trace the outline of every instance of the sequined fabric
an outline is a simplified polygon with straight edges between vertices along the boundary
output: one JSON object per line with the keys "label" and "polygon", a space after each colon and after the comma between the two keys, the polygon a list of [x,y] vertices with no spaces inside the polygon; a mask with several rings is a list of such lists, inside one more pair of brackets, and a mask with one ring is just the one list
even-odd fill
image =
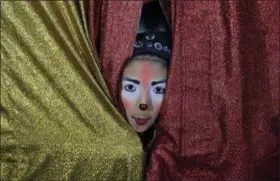
{"label": "sequined fabric", "polygon": [[74,1],[1,1],[1,172],[0,176],[1,180],[127,180],[140,180],[142,175],[142,164],[143,154],[142,145],[138,137],[112,104],[108,89],[101,75],[100,68],[97,62],[97,56],[90,42],[86,22],[84,4],[81,0],[77,5]]}
{"label": "sequined fabric", "polygon": [[278,180],[279,170],[279,105],[279,1],[190,1],[172,0],[171,5],[171,24],[173,35],[173,48],[165,102],[163,103],[161,119],[156,130],[157,134],[147,173],[147,181],[181,180],[190,181],[220,181]]}

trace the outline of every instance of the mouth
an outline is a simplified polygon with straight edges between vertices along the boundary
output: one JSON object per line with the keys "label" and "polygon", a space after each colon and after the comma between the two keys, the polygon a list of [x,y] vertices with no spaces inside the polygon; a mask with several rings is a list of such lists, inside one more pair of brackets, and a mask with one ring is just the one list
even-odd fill
{"label": "mouth", "polygon": [[141,126],[146,124],[146,122],[147,124],[150,119],[150,117],[139,117],[141,118],[137,117],[132,117],[136,123],[137,125]]}

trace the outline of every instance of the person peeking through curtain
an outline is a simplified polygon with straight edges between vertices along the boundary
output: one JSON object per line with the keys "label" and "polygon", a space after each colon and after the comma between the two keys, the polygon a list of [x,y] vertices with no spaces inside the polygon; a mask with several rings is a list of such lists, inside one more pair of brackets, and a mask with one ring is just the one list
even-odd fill
{"label": "person peeking through curtain", "polygon": [[145,150],[151,145],[151,141],[154,137],[154,128],[160,113],[161,105],[163,101],[166,87],[167,75],[171,49],[171,41],[168,33],[160,31],[153,31],[151,32],[141,33],[137,35],[136,41],[134,45],[134,49],[132,57],[124,66],[124,67],[120,83],[120,97],[125,114],[127,120],[135,132],[139,134],[144,146]]}
{"label": "person peeking through curtain", "polygon": [[169,31],[167,23],[159,3],[157,2],[152,2],[143,6],[142,13],[134,47],[132,56],[128,60],[123,66],[119,84],[119,99],[121,103],[121,108],[124,115],[130,125],[136,133],[140,136],[146,156],[149,158],[147,154],[151,147],[155,136],[155,126],[159,119],[160,115],[161,106],[164,98],[168,74],[168,70],[172,44],[171,32]]}
{"label": "person peeking through curtain", "polygon": [[142,142],[144,154],[144,160],[143,164],[144,168],[144,174],[149,160],[149,153],[152,147],[155,137],[155,128],[160,116],[161,109],[164,98],[166,87],[168,74],[168,70],[172,43],[171,39],[171,34],[160,6],[158,2],[143,5],[140,21],[137,32],[136,41],[132,44],[133,48],[132,55],[128,58],[121,68],[121,72],[118,78],[118,100],[121,112],[131,127],[139,136]]}
{"label": "person peeking through curtain", "polygon": [[120,82],[120,99],[122,104],[122,108],[125,113],[125,116],[128,122],[134,131],[138,133],[141,139],[147,160],[149,157],[147,153],[151,147],[155,136],[155,126],[159,117],[161,107],[164,97],[165,92],[171,48],[171,42],[167,33],[165,32],[158,31],[156,32],[139,33],[136,40],[132,57],[124,66]]}

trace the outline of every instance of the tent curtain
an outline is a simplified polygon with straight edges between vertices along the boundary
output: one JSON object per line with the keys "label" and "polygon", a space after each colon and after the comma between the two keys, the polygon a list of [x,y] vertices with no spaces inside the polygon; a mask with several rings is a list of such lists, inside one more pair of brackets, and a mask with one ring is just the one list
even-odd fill
{"label": "tent curtain", "polygon": [[91,43],[86,20],[85,1],[1,1],[1,176],[1,180],[140,180],[142,175],[142,146],[140,140],[112,103],[110,94],[101,73],[96,52]]}
{"label": "tent curtain", "polygon": [[277,179],[279,173],[278,169],[279,141],[279,76],[279,1],[181,1],[172,0],[171,5],[171,23],[173,34],[173,43],[172,56],[165,101],[161,111],[162,115],[156,131],[156,139],[147,173],[147,181],[170,180],[224,180],[229,181]]}

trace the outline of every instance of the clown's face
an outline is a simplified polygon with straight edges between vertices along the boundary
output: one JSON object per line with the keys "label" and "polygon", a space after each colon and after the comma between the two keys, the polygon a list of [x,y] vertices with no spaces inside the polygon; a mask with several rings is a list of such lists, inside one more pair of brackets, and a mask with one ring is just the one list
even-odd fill
{"label": "clown's face", "polygon": [[166,86],[167,68],[159,62],[147,60],[134,60],[128,64],[123,73],[122,81],[121,100],[125,110],[127,118],[130,124],[135,131],[139,133],[145,132],[148,129],[154,124],[157,117],[158,116],[163,99]]}

